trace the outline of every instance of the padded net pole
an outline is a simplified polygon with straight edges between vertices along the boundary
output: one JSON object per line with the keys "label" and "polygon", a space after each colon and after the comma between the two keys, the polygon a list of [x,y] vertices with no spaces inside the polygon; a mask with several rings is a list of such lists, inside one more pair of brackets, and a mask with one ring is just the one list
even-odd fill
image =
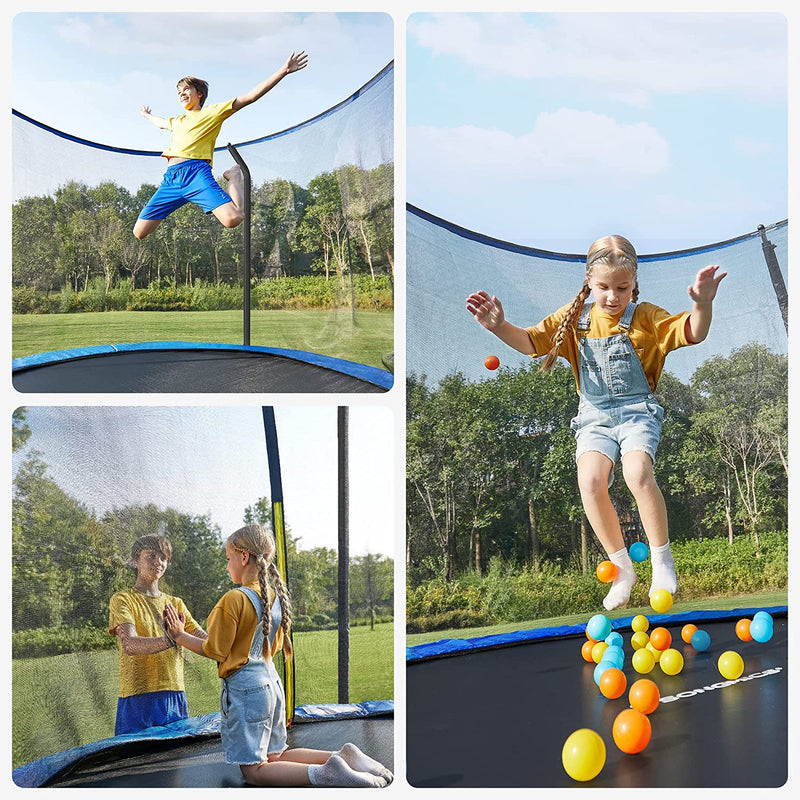
{"label": "padded net pole", "polygon": [[[273,531],[276,542],[276,564],[283,581],[289,586],[287,563],[287,547],[283,503],[283,495],[277,432],[273,407],[262,407],[262,413],[267,453],[273,523]],[[292,723],[295,699],[294,656],[287,656],[284,652],[284,687],[286,695],[286,703],[287,725]]]}
{"label": "padded net pole", "polygon": [[761,236],[762,244],[762,249],[781,313],[785,327],[788,334],[788,295],[785,283],[775,251],[775,245],[767,238],[765,225],[759,225],[758,230]]}
{"label": "padded net pole", "polygon": [[243,206],[242,210],[244,217],[243,226],[243,345],[250,345],[250,307],[251,261],[251,176],[250,171],[246,163],[233,145],[229,142],[227,149],[242,172],[243,178],[242,190],[243,196]]}
{"label": "padded net pole", "polygon": [[338,625],[338,703],[349,703],[349,511],[348,424],[348,407],[339,407],[337,417],[338,447]]}

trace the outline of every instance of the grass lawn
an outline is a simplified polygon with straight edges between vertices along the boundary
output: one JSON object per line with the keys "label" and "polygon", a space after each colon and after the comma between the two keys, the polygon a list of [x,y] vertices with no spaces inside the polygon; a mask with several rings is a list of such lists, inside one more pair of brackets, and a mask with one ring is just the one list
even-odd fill
{"label": "grass lawn", "polygon": [[[118,687],[118,657],[115,650],[76,653],[35,659],[16,659],[12,661],[12,759],[14,768],[46,755],[113,735]],[[368,626],[354,626],[350,632],[350,702],[393,699],[393,623],[383,623],[370,630]],[[337,702],[337,631],[297,632],[294,636],[295,658],[296,705]],[[190,716],[218,711],[220,685],[214,661],[190,654],[184,667]]]}
{"label": "grass lawn", "polygon": [[[12,315],[12,354],[14,358],[35,353],[92,345],[155,341],[197,341],[242,344],[243,312],[233,311],[184,312],[117,311],[93,313]],[[393,311],[359,311],[354,325],[348,309],[331,310],[263,311],[253,310],[251,317],[251,344],[302,350],[384,368],[382,358],[394,352],[393,329]]]}
{"label": "grass lawn", "polygon": [[[407,635],[405,643],[409,646],[446,639],[470,638],[552,626],[585,624],[591,615],[586,613],[550,618],[508,623],[494,626],[453,630],[445,630]],[[696,610],[714,610],[788,605],[788,591],[782,590],[774,592],[709,598],[684,602],[676,601],[669,613],[678,613]],[[644,607],[628,607],[604,613],[611,619],[633,616],[640,614],[647,616],[654,613],[650,606]]]}

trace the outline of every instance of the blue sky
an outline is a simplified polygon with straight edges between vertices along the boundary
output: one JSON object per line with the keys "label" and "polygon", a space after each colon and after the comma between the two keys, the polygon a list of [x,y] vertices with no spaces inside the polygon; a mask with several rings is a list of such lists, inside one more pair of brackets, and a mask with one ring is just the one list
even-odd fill
{"label": "blue sky", "polygon": [[[63,489],[100,515],[111,508],[146,502],[192,514],[208,514],[226,536],[241,525],[245,507],[270,494],[260,405],[237,407],[53,407],[28,406],[26,421],[32,433],[25,449],[16,455],[15,464],[31,450],[39,450],[49,467],[48,473]],[[332,406],[277,406],[275,410],[287,524],[304,548],[337,546],[337,409]],[[350,527],[351,554],[379,553],[394,557],[395,495],[393,414],[387,408],[351,408],[349,421]]]}
{"label": "blue sky", "polygon": [[581,253],[600,235],[617,232],[629,237],[643,254],[722,241],[788,217],[787,160],[787,20],[777,13],[576,13],[565,14],[467,13],[410,15],[407,38],[407,201],[448,220],[493,237],[545,249]]}
{"label": "blue sky", "polygon": [[129,148],[161,151],[168,144],[168,133],[156,129],[139,115],[140,106],[149,105],[155,114],[166,116],[182,113],[176,99],[175,82],[184,75],[196,75],[210,82],[209,101],[222,101],[246,92],[280,68],[293,50],[305,50],[310,57],[307,69],[289,76],[261,100],[227,121],[223,135],[227,141],[239,142],[277,132],[321,113],[353,93],[393,59],[393,21],[384,13],[217,13],[195,11],[155,13],[23,13],[15,16],[12,27],[12,106],[18,110],[46,124],[87,140]]}

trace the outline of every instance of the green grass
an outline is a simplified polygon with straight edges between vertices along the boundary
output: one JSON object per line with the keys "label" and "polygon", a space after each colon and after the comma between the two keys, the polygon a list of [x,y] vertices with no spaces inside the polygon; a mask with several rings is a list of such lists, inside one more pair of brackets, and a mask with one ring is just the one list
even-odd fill
{"label": "green grass", "polygon": [[[76,653],[36,659],[16,659],[12,661],[12,760],[15,767],[46,755],[113,735],[118,688],[118,657],[115,650]],[[350,633],[350,702],[393,699],[393,623],[382,623],[371,632],[368,626],[352,627]],[[296,705],[337,702],[337,631],[331,630],[295,633]],[[215,662],[190,654],[185,666],[186,689],[190,716],[218,711],[220,685]]]}
{"label": "green grass", "polygon": [[[107,312],[39,315],[12,315],[12,354],[14,358],[36,353],[82,346],[150,341],[199,341],[242,344],[243,316],[242,310],[196,312],[111,311]],[[359,311],[352,324],[349,308],[336,310],[251,311],[251,344],[303,350],[383,368],[382,357],[394,352],[392,312]]]}
{"label": "green grass", "polygon": [[[445,639],[470,638],[553,626],[586,624],[591,614],[583,613],[558,617],[508,623],[492,626],[453,630],[443,630],[407,635],[406,640],[407,647]],[[709,598],[685,602],[675,601],[670,614],[696,610],[713,610],[786,605],[788,601],[788,591],[782,591]],[[650,606],[644,607],[628,607],[604,613],[611,619],[632,616],[639,614],[650,615],[654,613]]]}

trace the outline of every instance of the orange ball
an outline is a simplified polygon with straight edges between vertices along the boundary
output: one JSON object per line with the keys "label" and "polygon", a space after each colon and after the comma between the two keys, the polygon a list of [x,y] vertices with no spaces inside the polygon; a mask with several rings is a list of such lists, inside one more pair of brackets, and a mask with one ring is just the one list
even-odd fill
{"label": "orange ball", "polygon": [[593,648],[596,643],[591,640],[586,640],[582,646],[581,650],[581,654],[584,660],[591,663],[593,662],[592,651]]}
{"label": "orange ball", "polygon": [[738,638],[743,641],[752,641],[752,636],[750,632],[750,626],[751,620],[745,618],[738,621],[735,627],[735,631]]}
{"label": "orange ball", "polygon": [[650,641],[656,650],[663,651],[669,648],[672,642],[672,637],[670,632],[664,627],[657,627],[652,630],[650,634]]}
{"label": "orange ball", "polygon": [[691,644],[691,640],[692,636],[698,629],[697,625],[691,624],[687,624],[682,628],[681,635],[682,640],[687,644]]}
{"label": "orange ball", "polygon": [[660,699],[660,693],[658,687],[652,680],[646,679],[639,679],[632,684],[629,693],[629,701],[632,708],[637,710],[646,715],[653,713],[659,705]]}
{"label": "orange ball", "polygon": [[490,370],[495,370],[499,367],[500,363],[499,358],[495,355],[491,355],[485,358],[485,367]]}
{"label": "orange ball", "polygon": [[618,570],[616,566],[610,561],[607,560],[600,562],[596,569],[596,574],[599,580],[604,583],[610,583],[616,578]]}
{"label": "orange ball", "polygon": [[615,699],[620,697],[624,693],[627,686],[627,680],[623,671],[617,668],[612,667],[605,670],[602,674],[599,681],[599,687],[602,694],[609,699]]}
{"label": "orange ball", "polygon": [[623,752],[633,754],[641,752],[650,741],[652,729],[649,719],[644,713],[634,708],[630,708],[621,712],[614,721],[612,729],[613,738],[618,748]]}

